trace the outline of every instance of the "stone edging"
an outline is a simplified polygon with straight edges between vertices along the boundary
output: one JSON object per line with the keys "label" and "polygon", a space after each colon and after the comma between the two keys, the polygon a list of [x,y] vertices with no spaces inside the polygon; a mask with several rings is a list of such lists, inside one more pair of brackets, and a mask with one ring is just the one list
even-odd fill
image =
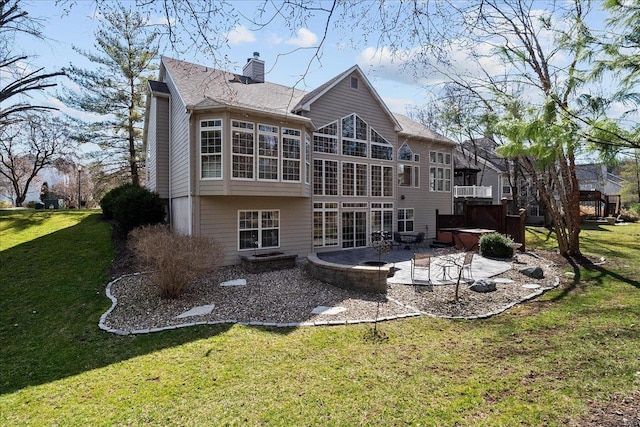
{"label": "stone edging", "polygon": [[367,323],[373,323],[413,317],[418,317],[424,315],[431,317],[455,320],[475,320],[488,318],[501,313],[511,308],[516,305],[532,299],[558,286],[560,281],[559,277],[555,277],[555,283],[549,287],[542,287],[538,290],[493,312],[472,316],[441,316],[419,310],[416,308],[402,303],[392,298],[387,298],[391,301],[412,311],[413,312],[371,319],[335,320],[308,322],[299,322],[283,323],[254,321],[242,322],[235,320],[225,320],[192,322],[164,327],[143,329],[128,331],[109,327],[105,323],[106,318],[115,308],[117,304],[117,299],[111,292],[111,288],[113,284],[126,277],[139,275],[143,273],[135,273],[121,276],[113,280],[106,285],[105,293],[112,303],[111,307],[101,316],[98,325],[99,329],[118,335],[130,335],[145,334],[202,325],[235,324],[250,326],[286,328],[317,326],[326,326],[349,325]]}

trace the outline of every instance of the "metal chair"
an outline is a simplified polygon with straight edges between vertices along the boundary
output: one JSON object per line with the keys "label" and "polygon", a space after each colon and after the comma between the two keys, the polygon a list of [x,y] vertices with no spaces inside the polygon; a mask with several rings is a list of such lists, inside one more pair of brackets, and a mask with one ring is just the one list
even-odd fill
{"label": "metal chair", "polygon": [[400,247],[404,245],[406,245],[402,240],[402,238],[399,232],[393,232],[393,247]]}
{"label": "metal chair", "polygon": [[428,279],[427,283],[421,283],[424,284],[431,284],[431,275],[430,277],[431,269],[431,260],[432,254],[414,253],[411,262],[411,276],[412,284],[422,284],[417,282],[415,276],[416,270],[428,270]]}
{"label": "metal chair", "polygon": [[472,274],[472,262],[474,254],[474,251],[465,252],[463,263],[461,271],[461,279],[467,281],[474,281]]}
{"label": "metal chair", "polygon": [[413,243],[413,244],[416,249],[419,247],[424,248],[422,249],[427,249],[425,239],[425,233],[423,232],[419,232],[416,237],[416,238]]}

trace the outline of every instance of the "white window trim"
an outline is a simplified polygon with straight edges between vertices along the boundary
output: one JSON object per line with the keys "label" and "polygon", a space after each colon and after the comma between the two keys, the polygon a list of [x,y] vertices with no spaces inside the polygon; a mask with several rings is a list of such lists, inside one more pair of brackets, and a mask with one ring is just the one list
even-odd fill
{"label": "white window trim", "polygon": [[[258,181],[269,182],[276,182],[280,181],[281,175],[281,152],[282,146],[281,142],[280,127],[268,124],[260,123],[256,125],[257,133],[257,138],[255,139],[256,153],[256,178]],[[273,156],[260,155],[260,135],[275,136],[276,138],[277,156],[273,157]],[[276,178],[260,178],[260,159],[266,159],[275,160],[277,169],[276,174]],[[275,128],[277,132],[260,130],[260,126]]]}
{"label": "white window trim", "polygon": [[[282,126],[280,134],[280,174],[282,182],[293,183],[300,183],[302,180],[302,175],[304,172],[302,168],[302,157],[303,153],[302,140],[302,133],[299,129],[283,127]],[[284,149],[285,145],[284,140],[285,138],[290,139],[296,139],[298,142],[299,154],[297,159],[293,158],[286,158],[284,155]],[[298,180],[285,179],[285,170],[284,165],[285,161],[294,161],[298,163]],[[285,130],[296,131],[300,134],[297,135],[284,134]]]}
{"label": "white window trim", "polygon": [[[340,247],[340,214],[337,202],[315,202],[313,208],[313,218],[312,223],[315,230],[315,213],[320,212],[322,213],[322,245],[315,245],[315,237],[312,232],[313,248],[330,247]],[[326,218],[326,212],[334,212],[336,216],[336,239],[335,244],[327,245]],[[331,208],[326,206],[331,205]],[[316,205],[320,205],[317,208]]]}
{"label": "white window trim", "polygon": [[[369,168],[367,164],[348,160],[341,161],[340,170],[340,194],[344,197],[354,197],[359,198],[368,197],[370,189],[369,181],[370,182]],[[344,174],[344,164],[349,164],[353,165],[352,172],[354,173],[352,186],[353,194],[344,194],[344,187],[345,183]],[[358,194],[358,176],[357,174],[358,166],[364,166],[366,171],[367,175],[364,180],[365,186],[365,194]]]}
{"label": "white window trim", "polygon": [[[232,119],[231,122],[231,135],[230,144],[231,156],[230,160],[231,164],[231,172],[230,179],[237,181],[255,181],[258,175],[257,166],[257,148],[256,127],[255,123],[240,120]],[[234,129],[244,132],[253,134],[253,154],[250,156],[245,154],[235,153],[233,151],[233,135]],[[241,177],[234,177],[234,165],[233,160],[234,156],[243,157],[252,157],[253,171],[253,175],[251,178]],[[250,129],[239,127],[234,127],[233,124],[234,122],[241,123],[250,124],[254,128]]]}
{"label": "white window trim", "polygon": [[[404,225],[404,231],[402,232],[414,232],[415,230],[415,209],[413,208],[398,208],[397,222],[399,226],[401,221]],[[412,222],[412,230],[407,230],[407,226],[406,226],[408,222]],[[407,219],[407,214],[410,210],[411,214],[411,219]],[[402,220],[401,217],[400,212],[401,210],[404,214],[404,218]],[[398,230],[400,230],[400,227],[398,227]]]}
{"label": "white window trim", "polygon": [[[260,210],[238,210],[237,219],[237,250],[240,252],[256,250],[263,249],[269,249],[280,248],[281,244],[281,217],[279,209],[264,209]],[[263,229],[262,224],[262,212],[278,212],[278,226],[274,227],[264,228],[267,229],[278,229],[278,245],[265,247],[262,244],[262,233]],[[257,247],[248,248],[240,249],[240,231],[249,231],[252,230],[257,230],[258,243]],[[240,216],[242,212],[258,212],[258,229],[240,229]]]}
{"label": "white window trim", "polygon": [[[204,181],[216,181],[224,179],[224,145],[225,147],[224,138],[224,123],[222,118],[212,118],[210,119],[201,119],[198,137],[199,147],[200,160],[199,164],[200,170],[200,179]],[[221,135],[221,150],[219,154],[202,153],[202,131],[211,130],[218,130],[219,128]],[[203,158],[207,156],[217,156],[220,156],[220,177],[203,177],[203,170],[202,166]],[[207,126],[203,127],[202,124],[204,122],[208,122],[210,121],[220,121],[220,126]]]}

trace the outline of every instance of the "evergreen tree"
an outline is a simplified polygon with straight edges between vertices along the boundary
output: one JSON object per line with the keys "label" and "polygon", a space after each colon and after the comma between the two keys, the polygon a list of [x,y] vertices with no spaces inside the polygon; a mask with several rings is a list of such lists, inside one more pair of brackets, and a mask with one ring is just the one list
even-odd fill
{"label": "evergreen tree", "polygon": [[145,18],[139,13],[120,5],[118,9],[103,12],[100,29],[96,32],[96,53],[84,51],[75,47],[73,48],[94,63],[99,65],[97,69],[85,70],[72,65],[67,69],[70,79],[80,87],[78,92],[67,91],[62,100],[70,107],[101,116],[102,120],[90,123],[80,123],[74,137],[81,142],[93,142],[100,146],[101,152],[94,154],[107,171],[128,175],[132,184],[140,185],[139,169],[144,166],[144,154],[142,150],[142,128],[144,109],[145,84],[150,72],[156,68],[152,65],[158,54],[158,34],[150,29]]}

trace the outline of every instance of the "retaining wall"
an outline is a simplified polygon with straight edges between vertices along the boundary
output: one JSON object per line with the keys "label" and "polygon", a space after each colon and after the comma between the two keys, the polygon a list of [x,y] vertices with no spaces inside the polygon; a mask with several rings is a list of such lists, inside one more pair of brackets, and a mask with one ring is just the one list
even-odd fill
{"label": "retaining wall", "polygon": [[356,266],[331,263],[320,259],[316,254],[309,254],[307,257],[309,270],[313,277],[317,279],[341,288],[360,290],[375,293],[387,293],[387,277],[392,267],[388,265],[377,267],[357,265]]}

